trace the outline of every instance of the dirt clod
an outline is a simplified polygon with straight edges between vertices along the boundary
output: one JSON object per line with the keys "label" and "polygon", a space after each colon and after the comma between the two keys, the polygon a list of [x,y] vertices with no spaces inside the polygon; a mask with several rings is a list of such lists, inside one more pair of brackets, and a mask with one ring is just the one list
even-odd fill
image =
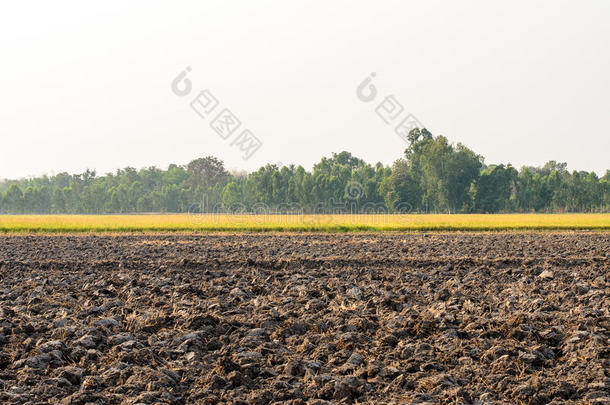
{"label": "dirt clod", "polygon": [[0,236],[0,403],[216,404],[445,403],[483,404],[610,403],[610,233],[573,233],[397,234],[316,234]]}

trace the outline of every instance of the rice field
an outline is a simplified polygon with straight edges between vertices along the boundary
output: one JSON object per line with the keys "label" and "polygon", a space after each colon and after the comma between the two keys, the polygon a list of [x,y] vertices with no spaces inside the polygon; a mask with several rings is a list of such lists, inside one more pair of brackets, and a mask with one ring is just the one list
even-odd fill
{"label": "rice field", "polygon": [[211,232],[216,231],[239,232],[286,231],[301,232],[310,231],[333,232],[368,231],[472,231],[517,230],[610,230],[610,214],[457,214],[357,215],[242,215],[220,214],[143,214],[139,215],[8,215],[0,216],[0,232],[7,233],[116,232]]}

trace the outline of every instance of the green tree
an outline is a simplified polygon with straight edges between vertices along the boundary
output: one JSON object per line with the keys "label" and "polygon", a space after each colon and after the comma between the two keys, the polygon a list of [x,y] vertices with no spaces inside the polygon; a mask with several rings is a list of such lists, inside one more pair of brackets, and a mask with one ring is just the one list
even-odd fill
{"label": "green tree", "polygon": [[220,183],[224,185],[230,177],[230,175],[225,168],[222,161],[212,156],[208,156],[208,157],[196,159],[188,163],[185,178],[192,191],[200,189],[204,192],[206,192],[216,184]]}
{"label": "green tree", "polygon": [[241,197],[238,186],[237,186],[236,182],[232,181],[225,186],[223,191],[222,198],[223,207],[228,211],[235,211],[239,212],[241,207],[240,208]]}
{"label": "green tree", "polygon": [[38,205],[37,196],[37,189],[35,189],[31,186],[28,186],[25,190],[23,194],[23,206],[22,208],[24,213],[35,213]]}
{"label": "green tree", "polygon": [[[421,194],[421,204],[416,204],[426,211],[451,212],[464,211],[469,209],[471,204],[470,189],[472,182],[478,178],[483,158],[461,144],[454,146],[449,143],[448,139],[442,136],[433,137],[427,130],[414,129],[409,133],[410,147],[405,151],[406,165],[402,167],[401,180],[410,184],[417,183],[419,187],[419,191],[413,184],[409,188],[409,194]],[[395,191],[394,196],[400,193]]]}
{"label": "green tree", "polygon": [[495,213],[500,211],[509,209],[511,195],[517,175],[516,170],[510,166],[499,165],[497,166],[492,166],[482,171],[480,176],[472,185],[473,192],[474,208],[477,212]]}
{"label": "green tree", "polygon": [[9,213],[22,213],[24,206],[23,194],[19,186],[13,183],[7,190],[3,198],[5,207]]}
{"label": "green tree", "polygon": [[65,198],[61,189],[57,188],[54,192],[52,200],[52,212],[57,214],[66,212]]}

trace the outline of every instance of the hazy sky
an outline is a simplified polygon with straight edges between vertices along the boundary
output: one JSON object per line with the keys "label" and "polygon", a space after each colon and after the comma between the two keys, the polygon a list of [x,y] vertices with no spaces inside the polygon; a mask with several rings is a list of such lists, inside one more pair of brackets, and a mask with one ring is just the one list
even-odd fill
{"label": "hazy sky", "polygon": [[[404,107],[403,115],[413,114],[434,134],[443,134],[454,142],[461,142],[486,157],[486,163],[511,163],[516,166],[541,165],[549,159],[568,162],[568,169],[595,170],[601,175],[610,165],[610,1],[327,1],[210,1],[200,2],[102,1],[5,1],[0,9],[0,178],[11,178],[96,168],[100,174],[122,167],[166,166],[173,162],[182,164],[201,156],[214,155],[224,160],[228,168],[253,170],[268,162],[297,163],[309,168],[320,158],[345,149],[368,161],[391,164],[407,146],[375,112],[376,105],[392,94]],[[191,109],[190,102],[205,88],[220,102],[213,115],[228,107],[243,124],[225,141],[209,125],[214,116],[202,118]],[[248,161],[232,142],[245,127],[262,141],[261,147]],[[170,83],[189,65],[192,93],[181,98],[172,92]],[[372,71],[378,98],[367,104],[356,97],[356,88]]]}

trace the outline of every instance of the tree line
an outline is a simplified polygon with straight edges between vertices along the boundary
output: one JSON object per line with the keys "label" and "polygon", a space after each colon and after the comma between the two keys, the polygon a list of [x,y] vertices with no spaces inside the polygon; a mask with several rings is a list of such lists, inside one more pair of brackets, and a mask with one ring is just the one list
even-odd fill
{"label": "tree line", "polygon": [[171,164],[166,170],[150,167],[138,170],[129,167],[101,176],[90,170],[80,174],[61,173],[56,175],[0,182],[0,214],[93,214],[146,212],[197,213],[201,212],[264,213],[404,213],[415,212],[438,213],[559,212],[608,212],[610,208],[610,169],[600,179],[595,172],[577,171],[568,172],[566,163],[548,162],[542,167],[523,167],[518,170],[509,164],[485,165],[483,157],[460,143],[454,145],[443,136],[434,136],[425,129],[413,129],[409,135],[409,145],[403,156],[388,167],[379,163],[371,165],[345,151],[322,159],[309,172],[301,166],[277,166],[270,163],[251,173],[228,172],[221,160],[210,156],[194,160],[186,165]]}

